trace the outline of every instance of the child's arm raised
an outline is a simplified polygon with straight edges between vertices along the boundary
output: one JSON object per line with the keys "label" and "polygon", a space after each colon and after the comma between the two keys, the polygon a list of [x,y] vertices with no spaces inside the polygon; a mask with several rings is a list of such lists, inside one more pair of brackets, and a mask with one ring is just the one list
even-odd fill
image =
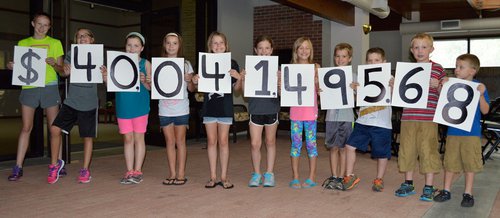
{"label": "child's arm raised", "polygon": [[490,106],[486,99],[485,98],[484,93],[486,92],[486,88],[484,84],[480,83],[477,88],[480,93],[480,98],[479,102],[480,110],[482,114],[487,114],[489,111]]}

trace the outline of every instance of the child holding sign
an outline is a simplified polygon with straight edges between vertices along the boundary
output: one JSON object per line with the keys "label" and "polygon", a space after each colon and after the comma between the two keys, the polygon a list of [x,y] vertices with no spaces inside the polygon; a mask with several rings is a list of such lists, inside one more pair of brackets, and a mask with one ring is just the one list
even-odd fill
{"label": "child holding sign", "polygon": [[[465,131],[452,127],[448,127],[445,153],[444,158],[444,166],[445,170],[444,181],[444,188],[439,194],[434,197],[434,201],[441,202],[447,201],[451,199],[451,195],[450,190],[453,177],[454,174],[464,171],[465,177],[465,188],[461,205],[463,207],[470,207],[474,206],[474,199],[472,195],[472,191],[475,173],[482,171],[483,167],[482,161],[481,132],[481,114],[487,114],[489,110],[489,98],[488,93],[484,84],[480,83],[478,89],[480,96],[478,107],[475,113],[471,131]],[[476,55],[470,54],[463,54],[456,58],[456,67],[454,73],[457,78],[477,82],[473,77],[478,73],[480,66],[480,62]],[[446,77],[443,82],[447,81]]]}
{"label": "child holding sign", "polygon": [[[184,94],[184,98],[179,100],[175,99],[167,99],[159,100],[159,113],[160,125],[165,138],[170,177],[163,181],[163,185],[183,185],[188,181],[185,177],[186,153],[186,131],[189,125],[189,103],[188,94],[187,90]],[[162,53],[162,57],[174,58],[183,56],[182,49],[182,37],[176,33],[167,33],[163,40]],[[185,59],[184,66],[184,74],[183,82],[189,91],[195,91],[195,86],[191,81],[194,71],[190,62]],[[178,163],[178,175],[176,168],[176,163]]]}
{"label": "child holding sign", "polygon": [[[318,155],[316,142],[317,122],[318,113],[317,98],[317,91],[314,92],[314,106],[302,107],[290,107],[290,116],[291,124],[290,128],[292,145],[290,153],[292,165],[293,179],[288,185],[292,188],[310,188],[318,185],[315,181],[317,161],[317,157]],[[321,66],[313,62],[313,48],[311,40],[306,37],[301,37],[294,41],[292,59],[291,64],[315,64],[315,70],[314,75],[309,75],[314,77],[316,91],[318,86],[317,69]],[[299,180],[299,161],[302,145],[302,138],[303,131],[305,134],[306,144],[309,160],[309,167],[310,171],[308,177],[302,185]]]}
{"label": "child holding sign", "polygon": [[[77,179],[79,183],[88,183],[91,181],[91,177],[89,167],[91,161],[93,144],[93,140],[97,135],[97,116],[96,118],[98,104],[97,85],[96,83],[69,83],[68,94],[60,110],[51,127],[51,133],[54,134],[60,138],[62,132],[69,134],[73,126],[78,122],[80,137],[83,137],[84,149],[83,167],[80,170],[79,175]],[[82,28],[75,33],[74,41],[78,44],[90,44],[94,43],[94,36],[91,30]],[[64,69],[64,76],[70,76],[71,72],[71,53],[66,55]]]}
{"label": "child holding sign", "polygon": [[[22,128],[19,135],[16,165],[13,167],[12,174],[8,176],[8,181],[18,181],[23,175],[23,171],[22,167],[27,149],[28,149],[30,135],[33,127],[33,120],[36,108],[39,107],[45,109],[47,120],[47,125],[51,126],[59,110],[60,98],[58,86],[58,77],[57,73],[63,73],[63,56],[64,54],[61,42],[47,35],[48,30],[51,28],[51,23],[50,14],[42,13],[35,14],[31,23],[34,30],[33,36],[27,38],[19,41],[18,46],[42,48],[47,49],[45,87],[23,86],[19,99],[21,104],[22,120]],[[51,130],[50,138],[51,144],[51,163],[49,166],[49,174],[47,179],[48,183],[52,184],[58,181],[60,173],[64,166],[64,161],[58,158],[61,144],[60,134]],[[31,80],[29,71],[33,69],[28,69],[28,74],[24,80]],[[10,62],[7,67],[12,70],[14,63]],[[24,63],[15,63],[19,65]]]}
{"label": "child holding sign", "polygon": [[[230,189],[234,187],[227,177],[228,166],[229,162],[229,129],[232,124],[233,118],[233,98],[232,94],[212,93],[205,93],[202,111],[203,119],[207,135],[207,148],[210,171],[210,179],[205,186],[205,188],[213,188],[219,184],[225,189]],[[218,32],[212,32],[208,38],[207,47],[209,53],[220,53],[229,52],[229,47],[226,36],[222,33]],[[236,61],[231,60],[231,68],[229,72],[232,78],[232,88],[235,90],[241,90],[242,86],[242,82],[239,72],[239,67]],[[219,152],[221,169],[221,182],[216,182],[217,176],[216,170],[217,154],[217,147],[219,148]],[[196,85],[198,83],[198,75],[193,77],[193,81]]]}
{"label": "child holding sign", "polygon": [[[358,119],[356,121],[351,135],[347,141],[346,148],[346,177],[344,177],[343,185],[346,190],[349,190],[355,187],[360,180],[353,172],[356,159],[356,149],[366,151],[369,143],[371,146],[371,157],[377,159],[377,171],[375,180],[373,182],[372,191],[380,192],[384,189],[383,176],[384,176],[388,160],[391,156],[392,130],[392,124],[391,120],[392,112],[391,106],[366,106],[360,108]],[[384,49],[376,47],[374,48],[370,48],[366,53],[366,60],[367,64],[378,64],[386,62]],[[392,87],[393,79],[388,83]],[[360,84],[355,83],[356,86]]]}
{"label": "child holding sign", "polygon": [[[124,142],[124,154],[126,163],[127,171],[124,176],[120,181],[121,184],[137,184],[143,181],[142,165],[144,161],[146,150],[144,136],[147,127],[150,101],[149,91],[150,85],[151,65],[149,61],[140,57],[140,55],[144,48],[145,40],[143,36],[137,32],[131,32],[126,37],[126,53],[138,53],[139,62],[140,80],[141,84],[140,88],[140,92],[116,92],[116,113],[119,130],[123,136]],[[107,81],[107,70],[104,66],[101,68],[104,81]]]}
{"label": "child holding sign", "polygon": [[[344,190],[343,183],[343,177],[345,173],[346,154],[345,153],[345,145],[352,131],[352,124],[354,121],[354,113],[352,108],[348,108],[346,109],[333,109],[327,110],[325,121],[326,121],[325,146],[329,149],[330,157],[330,165],[332,176],[326,179],[322,185],[326,188],[332,188],[342,190]],[[351,45],[347,43],[338,43],[334,49],[334,56],[335,66],[347,66],[351,64],[352,59],[353,49]]]}
{"label": "child holding sign", "polygon": [[401,197],[405,197],[416,193],[413,184],[413,172],[416,166],[417,160],[419,161],[419,169],[422,174],[425,174],[425,185],[420,200],[425,201],[432,201],[434,196],[435,189],[433,186],[433,176],[441,170],[441,162],[438,150],[438,124],[433,122],[432,123],[439,96],[440,82],[446,74],[441,65],[430,60],[430,53],[434,50],[433,45],[433,38],[429,34],[423,33],[419,33],[412,38],[410,50],[417,63],[432,63],[430,83],[427,108],[404,108],[401,120],[400,147],[398,157],[399,170],[405,174],[405,181],[401,184],[400,188],[395,191],[395,195]]}
{"label": "child holding sign", "polygon": [[[260,98],[248,97],[248,104],[250,116],[249,126],[251,139],[251,154],[254,171],[248,184],[249,187],[257,187],[262,184],[265,187],[274,187],[275,185],[274,173],[273,172],[276,155],[276,134],[278,123],[278,113],[280,109],[280,103],[279,98]],[[255,40],[254,49],[255,53],[260,56],[270,56],[273,51],[273,42],[271,38],[264,35],[265,36],[260,36]],[[262,176],[260,170],[261,153],[260,151],[262,144],[262,133],[265,129],[265,141],[267,153],[267,170]],[[245,71],[242,69],[242,79],[245,80]]]}

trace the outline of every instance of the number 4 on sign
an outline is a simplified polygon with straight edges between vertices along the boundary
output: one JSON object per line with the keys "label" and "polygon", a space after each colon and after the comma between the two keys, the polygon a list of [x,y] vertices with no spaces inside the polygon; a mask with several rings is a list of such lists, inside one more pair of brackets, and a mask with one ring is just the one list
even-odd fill
{"label": "number 4 on sign", "polygon": [[392,101],[392,105],[394,106],[410,108],[427,108],[428,95],[429,91],[431,70],[431,63],[414,63],[398,62],[396,68],[396,73],[394,83]]}
{"label": "number 4 on sign", "polygon": [[12,81],[12,85],[23,86],[45,87],[46,64],[45,60],[47,57],[47,49],[29,47],[15,46],[14,51],[14,63]]}
{"label": "number 4 on sign", "polygon": [[471,131],[472,125],[478,106],[480,95],[479,91],[477,89],[479,83],[454,78],[450,78],[448,82],[444,83],[439,99],[434,118],[434,122],[453,127],[466,131]]}
{"label": "number 4 on sign", "polygon": [[103,44],[89,44],[85,45],[79,44],[72,44],[71,49],[71,70],[70,83],[103,83],[102,75],[99,67],[103,65]]}

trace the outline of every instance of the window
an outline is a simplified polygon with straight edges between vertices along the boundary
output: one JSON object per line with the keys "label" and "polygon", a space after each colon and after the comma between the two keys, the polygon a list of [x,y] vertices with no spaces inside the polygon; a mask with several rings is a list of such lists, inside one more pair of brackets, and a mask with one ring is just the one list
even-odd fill
{"label": "window", "polygon": [[435,40],[434,45],[434,50],[431,54],[431,60],[440,64],[445,68],[455,68],[455,63],[458,56],[462,54],[467,53],[467,39],[458,39],[454,40]]}
{"label": "window", "polygon": [[484,37],[482,38],[472,38],[450,39],[435,39],[434,44],[434,51],[431,55],[431,60],[441,64],[445,68],[455,68],[455,61],[458,56],[462,54],[469,53],[476,55],[480,59],[481,67],[500,67],[500,37]]}
{"label": "window", "polygon": [[482,38],[478,39],[470,39],[470,53],[474,54],[479,57],[481,67],[487,67],[500,66],[500,38]]}

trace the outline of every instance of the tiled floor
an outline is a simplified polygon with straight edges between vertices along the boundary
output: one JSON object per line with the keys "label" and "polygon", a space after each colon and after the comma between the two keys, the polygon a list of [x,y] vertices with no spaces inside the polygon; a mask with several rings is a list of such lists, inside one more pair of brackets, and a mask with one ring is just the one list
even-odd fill
{"label": "tiled floor", "polygon": [[[209,176],[204,142],[188,141],[187,184],[182,186],[167,186],[160,184],[167,174],[165,149],[149,148],[143,170],[146,178],[140,185],[120,185],[119,180],[125,170],[123,155],[119,148],[105,156],[96,156],[93,160],[91,171],[93,179],[90,184],[76,184],[77,171],[81,167],[76,154],[72,157],[76,160],[68,166],[69,175],[53,185],[46,184],[47,165],[39,165],[25,166],[23,180],[16,182],[9,182],[5,179],[9,173],[9,169],[0,170],[0,175],[5,178],[0,180],[0,217],[139,217],[323,217],[335,216],[348,217],[481,217],[500,215],[498,209],[490,211],[497,198],[498,188],[493,189],[491,183],[498,183],[499,171],[495,164],[500,160],[496,155],[487,163],[485,172],[478,176],[476,192],[476,205],[482,205],[469,209],[464,209],[459,206],[461,192],[460,177],[456,182],[452,191],[457,193],[452,201],[444,204],[423,202],[418,200],[423,183],[423,176],[417,174],[414,181],[418,191],[417,195],[404,198],[395,197],[393,193],[403,179],[402,174],[398,173],[396,158],[390,160],[385,178],[386,189],[380,193],[371,192],[371,182],[375,174],[375,161],[370,159],[368,154],[359,154],[355,171],[362,181],[354,190],[344,192],[340,191],[325,190],[320,187],[296,190],[287,187],[291,177],[289,153],[289,139],[286,132],[281,132],[278,137],[277,161],[275,168],[277,186],[273,188],[248,188],[247,183],[251,172],[251,168],[249,141],[240,135],[236,144],[231,144],[229,177],[235,185],[235,189],[225,190],[220,187],[205,190],[204,185]],[[317,179],[319,185],[329,174],[328,152],[322,147],[323,139],[319,136],[319,153]],[[300,173],[302,182],[308,172],[308,163],[303,150]],[[442,173],[436,176],[436,185],[442,188]],[[444,211],[438,207],[446,208],[447,213],[434,213]],[[488,192],[493,198],[483,196]],[[265,149],[263,148],[263,160],[265,160]],[[486,179],[481,183],[480,175]]]}

